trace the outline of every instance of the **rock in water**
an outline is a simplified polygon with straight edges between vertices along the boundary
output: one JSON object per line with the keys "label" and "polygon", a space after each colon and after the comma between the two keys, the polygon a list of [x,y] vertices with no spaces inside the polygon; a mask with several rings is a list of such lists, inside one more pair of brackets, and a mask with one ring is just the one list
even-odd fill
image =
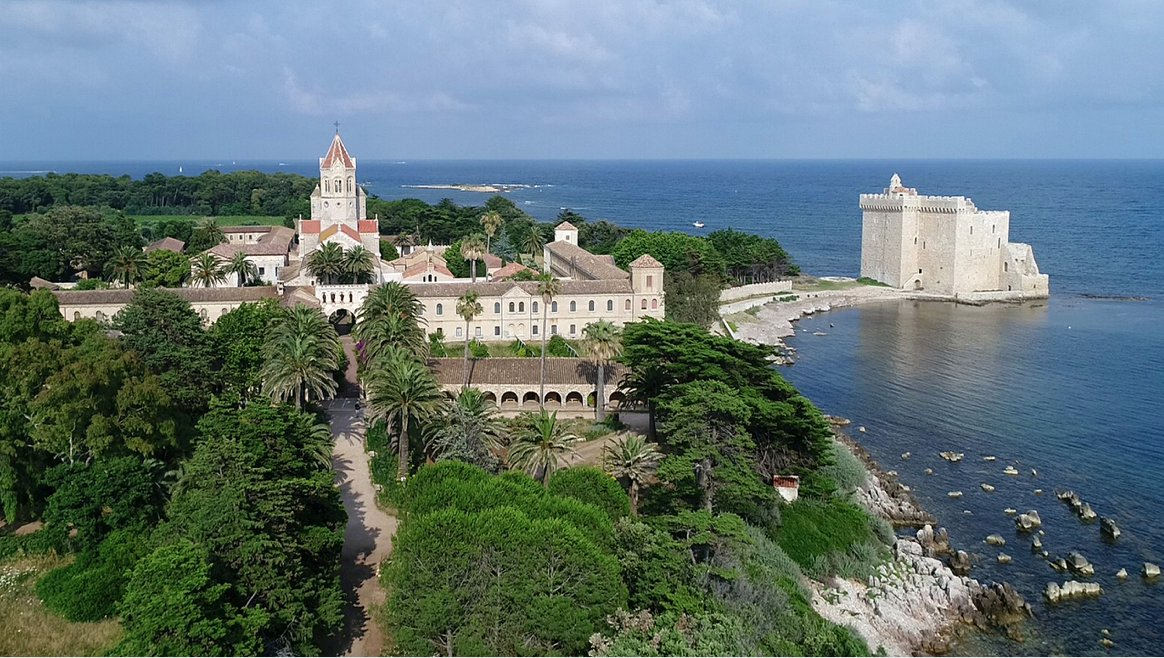
{"label": "rock in water", "polygon": [[1126,568],[1121,568],[1116,574],[1117,579],[1122,580],[1126,580],[1129,576]]}
{"label": "rock in water", "polygon": [[990,545],[996,545],[1000,546],[1005,545],[1006,541],[1001,535],[997,534],[993,534],[986,537],[985,542]]}
{"label": "rock in water", "polygon": [[992,624],[998,626],[1006,626],[1023,620],[1032,615],[1031,607],[1009,583],[991,583],[981,587],[974,597],[974,604],[985,618]]}
{"label": "rock in water", "polygon": [[1097,515],[1092,509],[1089,503],[1083,502],[1078,511],[1080,518],[1085,521],[1090,521],[1095,519]]}
{"label": "rock in water", "polygon": [[1142,575],[1146,578],[1150,579],[1159,577],[1160,573],[1160,567],[1154,563],[1144,562],[1142,569]]}
{"label": "rock in water", "polygon": [[992,462],[996,460],[996,457],[992,455],[988,455],[983,457],[983,460],[988,462]]}
{"label": "rock in water", "polygon": [[992,492],[996,489],[995,488],[994,486],[987,483],[983,483],[980,485],[983,491],[988,492]]}
{"label": "rock in water", "polygon": [[1032,539],[1031,548],[1033,553],[1040,553],[1043,547],[1041,540],[1037,535]]}
{"label": "rock in water", "polygon": [[1018,476],[1018,470],[1012,465],[1008,465],[1003,471],[1004,475],[1014,476]]}
{"label": "rock in water", "polygon": [[1000,553],[997,557],[997,561],[1001,564],[1008,564],[1012,562],[1013,558],[1009,555],[1004,553]]}
{"label": "rock in water", "polygon": [[866,430],[865,426],[859,426],[858,428],[858,432],[865,433],[866,431]]}
{"label": "rock in water", "polygon": [[1029,532],[1038,529],[1041,525],[1041,519],[1036,510],[1031,510],[1016,517],[1016,529],[1022,532]]}
{"label": "rock in water", "polygon": [[1094,567],[1079,551],[1072,551],[1068,556],[1067,560],[1069,568],[1074,572],[1081,575],[1090,577],[1094,575]]}
{"label": "rock in water", "polygon": [[971,570],[972,562],[970,555],[965,551],[959,550],[951,556],[949,563],[950,568],[956,575],[965,576]]}
{"label": "rock in water", "polygon": [[907,451],[907,452],[902,453],[901,458],[904,460],[909,460],[911,456],[911,452]]}
{"label": "rock in water", "polygon": [[924,472],[925,475],[929,476],[933,475],[934,472],[932,468],[926,468]]}
{"label": "rock in water", "polygon": [[1100,518],[1100,528],[1102,534],[1112,539],[1116,539],[1120,536],[1121,532],[1113,519],[1106,517]]}
{"label": "rock in water", "polygon": [[1072,580],[1065,582],[1061,585],[1054,583],[1049,583],[1044,591],[1044,595],[1047,600],[1054,603],[1064,600],[1098,596],[1103,593],[1101,586],[1095,583],[1085,583]]}
{"label": "rock in water", "polygon": [[939,453],[939,456],[948,461],[952,463],[961,461],[964,457],[964,453],[960,453],[949,451],[944,451]]}
{"label": "rock in water", "polygon": [[1017,510],[1013,508],[1006,508],[1002,511],[1005,515],[1012,516],[1016,514]]}
{"label": "rock in water", "polygon": [[948,497],[953,498],[960,498],[963,496],[963,492],[959,491],[952,491],[947,493]]}

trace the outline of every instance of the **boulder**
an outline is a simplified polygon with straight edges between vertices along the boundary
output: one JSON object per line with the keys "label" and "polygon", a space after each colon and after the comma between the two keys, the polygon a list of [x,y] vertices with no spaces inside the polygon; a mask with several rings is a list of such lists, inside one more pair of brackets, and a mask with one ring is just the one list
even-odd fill
{"label": "boulder", "polygon": [[917,540],[926,555],[932,555],[933,553],[935,535],[931,524],[925,524],[922,528],[917,531],[916,536]]}
{"label": "boulder", "polygon": [[1017,514],[1017,510],[1014,508],[1005,508],[1003,511],[1004,514],[1009,516],[1013,516]]}
{"label": "boulder", "polygon": [[858,432],[865,433],[866,431],[866,430],[865,426],[859,426],[858,428]]}
{"label": "boulder", "polygon": [[995,487],[994,486],[987,483],[983,483],[980,485],[982,490],[986,492],[991,492],[995,491]]}
{"label": "boulder", "polygon": [[1121,568],[1116,574],[1117,579],[1122,580],[1126,580],[1129,576],[1128,572],[1127,572],[1126,568]]}
{"label": "boulder", "polygon": [[951,498],[960,498],[964,495],[962,491],[950,491],[947,495]]}
{"label": "boulder", "polygon": [[1032,615],[1031,607],[1015,589],[1008,583],[990,583],[979,588],[973,595],[973,602],[975,606],[990,624],[997,626],[1005,626],[1022,621]]}
{"label": "boulder", "polygon": [[911,452],[908,451],[901,454],[901,458],[904,460],[908,460],[911,456]]}
{"label": "boulder", "polygon": [[985,542],[990,545],[1002,546],[1006,544],[1006,540],[1002,536],[998,534],[993,534],[985,537]]}
{"label": "boulder", "polygon": [[1067,560],[1068,566],[1072,572],[1089,577],[1094,575],[1094,567],[1079,551],[1073,551],[1069,553]]}
{"label": "boulder", "polygon": [[932,468],[927,468],[924,470],[924,474],[928,476],[933,475],[934,472]]}
{"label": "boulder", "polygon": [[1042,551],[1043,546],[1040,537],[1036,535],[1032,540],[1031,545],[1031,549],[1033,553],[1038,553]]}
{"label": "boulder", "polygon": [[949,566],[952,572],[960,576],[964,576],[968,574],[972,566],[972,560],[970,556],[966,551],[958,550],[950,557]]}
{"label": "boulder", "polygon": [[1121,531],[1112,518],[1104,517],[1100,519],[1100,529],[1102,534],[1107,537],[1114,540],[1120,536]]}
{"label": "boulder", "polygon": [[1022,532],[1030,532],[1041,527],[1041,520],[1036,510],[1031,510],[1023,514],[1019,514],[1015,521],[1016,529]]}
{"label": "boulder", "polygon": [[999,553],[997,557],[997,561],[1001,564],[1010,564],[1013,560],[1012,556],[1004,553]]}
{"label": "boulder", "polygon": [[1041,496],[1043,494],[1043,490],[1041,489],[1035,489],[1033,493],[1037,496]]}
{"label": "boulder", "polygon": [[1083,502],[1077,510],[1081,519],[1085,521],[1090,521],[1097,518],[1097,514],[1092,509],[1089,503]]}
{"label": "boulder", "polygon": [[1160,573],[1160,567],[1154,563],[1144,562],[1142,569],[1142,575],[1146,578],[1150,579],[1159,577]]}
{"label": "boulder", "polygon": [[961,461],[964,457],[964,453],[955,452],[949,451],[943,451],[939,452],[939,456],[948,461],[952,463]]}
{"label": "boulder", "polygon": [[983,457],[983,460],[988,462],[992,462],[998,459],[994,456],[992,455],[988,455]]}
{"label": "boulder", "polygon": [[1003,471],[1004,474],[1010,476],[1017,476],[1019,473],[1017,469],[1012,465],[1008,465]]}

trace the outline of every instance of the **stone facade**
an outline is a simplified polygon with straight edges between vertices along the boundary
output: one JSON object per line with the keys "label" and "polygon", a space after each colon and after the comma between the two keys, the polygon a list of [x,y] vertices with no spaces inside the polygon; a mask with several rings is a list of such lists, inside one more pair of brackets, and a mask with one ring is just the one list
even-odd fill
{"label": "stone facade", "polygon": [[894,287],[954,296],[998,291],[1009,292],[1015,297],[1046,297],[1049,293],[1049,277],[1040,273],[1029,245],[1008,242],[1010,211],[981,211],[968,197],[919,195],[916,189],[904,187],[896,173],[882,194],[861,194],[859,203],[863,214],[862,231],[861,276],[871,278]]}
{"label": "stone facade", "polygon": [[[188,288],[164,289],[189,302],[206,324],[212,324],[223,315],[248,302],[256,302],[268,299],[281,299],[278,291],[272,286],[239,288]],[[108,321],[132,301],[135,291],[122,289],[85,291],[67,290],[54,290],[62,316],[67,320],[92,319],[102,322]]]}
{"label": "stone facade", "polygon": [[[540,383],[540,358],[501,358],[491,357],[479,360],[469,359],[469,385],[482,391],[485,397],[496,404],[502,415],[512,417],[524,411],[537,411],[540,407],[539,393]],[[597,401],[597,370],[593,362],[585,359],[550,357],[546,361],[545,407],[548,411],[557,413],[560,418],[594,418]],[[452,399],[460,392],[465,379],[463,358],[430,359],[430,366],[446,395]],[[623,393],[617,390],[624,372],[619,364],[612,364],[604,369],[604,401],[608,411],[618,411],[625,401]]]}

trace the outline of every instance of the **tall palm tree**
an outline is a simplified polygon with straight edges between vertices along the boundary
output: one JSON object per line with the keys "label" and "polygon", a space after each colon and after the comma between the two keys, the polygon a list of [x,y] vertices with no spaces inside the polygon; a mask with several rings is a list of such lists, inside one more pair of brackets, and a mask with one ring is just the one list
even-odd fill
{"label": "tall palm tree", "polygon": [[657,444],[646,441],[640,436],[629,433],[605,448],[603,460],[606,471],[621,482],[627,487],[633,514],[637,515],[640,489],[653,475],[663,457]]}
{"label": "tall palm tree", "polygon": [[127,246],[117,247],[106,266],[107,276],[121,283],[128,289],[132,283],[141,279],[146,265],[146,258],[143,252],[139,249]]}
{"label": "tall palm tree", "polygon": [[626,373],[620,385],[628,400],[645,405],[648,411],[648,438],[655,439],[656,435],[656,401],[666,387],[673,383],[673,379],[661,365],[651,365],[644,368]]}
{"label": "tall palm tree", "polygon": [[343,265],[344,276],[354,283],[368,283],[372,281],[372,276],[375,270],[375,257],[373,253],[362,246],[355,246],[345,254]]}
{"label": "tall palm tree", "polygon": [[548,309],[553,298],[560,294],[562,290],[562,283],[549,273],[544,273],[537,278],[537,291],[541,295],[543,316],[541,326],[541,352],[540,375],[539,402],[544,408],[544,396],[546,361],[546,346],[547,338],[546,333],[548,314]]}
{"label": "tall palm tree", "polygon": [[574,454],[572,444],[578,441],[578,437],[568,432],[564,426],[558,422],[556,412],[548,413],[543,408],[536,414],[531,414],[520,423],[508,450],[509,466],[523,470],[545,484],[552,473],[559,468],[559,459],[569,454]]}
{"label": "tall palm tree", "polygon": [[532,225],[529,231],[523,239],[521,246],[524,250],[530,252],[532,258],[536,264],[539,255],[543,248],[545,243],[544,237],[539,229],[536,225]]}
{"label": "tall palm tree", "polygon": [[483,214],[480,218],[486,238],[486,252],[491,254],[491,239],[496,233],[499,228],[503,225],[504,221],[499,212],[491,211]]}
{"label": "tall palm tree", "polygon": [[463,388],[467,388],[469,384],[469,339],[470,323],[484,311],[479,299],[478,293],[474,290],[468,290],[456,302],[456,313],[465,320],[464,353],[464,379]]}
{"label": "tall palm tree", "polygon": [[482,239],[480,235],[474,234],[463,239],[460,246],[460,250],[463,257],[469,262],[471,278],[472,283],[476,283],[476,262],[482,259],[487,252],[487,246],[486,241]]}
{"label": "tall palm tree", "polygon": [[328,242],[321,245],[307,257],[306,264],[308,271],[322,283],[330,284],[344,273],[345,257],[342,245],[334,242]]}
{"label": "tall palm tree", "polygon": [[222,268],[221,261],[218,257],[207,251],[199,254],[191,260],[191,272],[190,279],[196,287],[200,286],[208,288],[225,282],[226,275]]}
{"label": "tall palm tree", "polygon": [[359,315],[361,322],[371,322],[383,317],[397,315],[423,324],[424,305],[409,287],[399,282],[388,282],[370,289],[360,309]]}
{"label": "tall palm tree", "polygon": [[622,344],[619,330],[610,322],[605,319],[585,326],[583,330],[585,350],[588,355],[595,363],[597,372],[596,422],[602,422],[605,418],[605,367],[622,353]]}
{"label": "tall palm tree", "polygon": [[225,234],[214,217],[204,217],[198,224],[194,231],[194,240],[203,243],[208,244],[212,247],[226,241]]}
{"label": "tall palm tree", "polygon": [[500,450],[505,425],[498,415],[497,408],[478,388],[464,388],[450,407],[444,420],[431,434],[427,449],[436,460],[456,460],[474,464],[492,472],[496,471],[498,464],[497,454]]}
{"label": "tall palm tree", "polygon": [[340,343],[334,329],[318,309],[299,305],[285,311],[273,325],[263,346],[265,361],[260,373],[264,391],[276,399],[283,400],[292,399],[300,410],[309,395],[316,399],[325,399],[334,395],[338,386],[332,374],[339,368]]}
{"label": "tall palm tree", "polygon": [[409,353],[401,349],[389,347],[387,352],[367,375],[368,405],[370,419],[392,423],[398,430],[398,477],[402,480],[408,476],[409,435],[410,420],[420,424],[426,423],[440,416],[446,405],[440,386],[428,368]]}
{"label": "tall palm tree", "polygon": [[234,254],[223,266],[223,272],[226,276],[232,274],[237,275],[237,287],[241,287],[246,283],[258,277],[258,270],[254,262],[249,260],[244,252],[240,251]]}
{"label": "tall palm tree", "polygon": [[406,348],[419,358],[427,356],[428,346],[423,327],[423,305],[409,287],[397,282],[388,282],[371,289],[361,307],[353,333],[357,341],[363,344],[362,359],[365,364],[370,363],[385,347],[394,346]]}

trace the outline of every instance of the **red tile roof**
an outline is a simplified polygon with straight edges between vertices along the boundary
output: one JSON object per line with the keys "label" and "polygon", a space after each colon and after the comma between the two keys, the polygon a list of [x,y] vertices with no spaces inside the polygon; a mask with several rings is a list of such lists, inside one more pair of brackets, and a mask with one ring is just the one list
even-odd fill
{"label": "red tile roof", "polygon": [[343,164],[347,168],[355,168],[354,163],[347,150],[338,132],[337,132],[333,139],[329,149],[321,164],[321,168],[326,169],[332,167],[337,160]]}
{"label": "red tile roof", "polygon": [[358,220],[358,229],[361,234],[365,233],[378,234],[378,221],[374,219],[370,220]]}
{"label": "red tile roof", "polygon": [[531,269],[517,262],[512,262],[492,273],[492,280],[496,281],[500,281],[513,276],[520,272]]}
{"label": "red tile roof", "polygon": [[644,254],[630,263],[630,267],[640,267],[645,268],[649,267],[654,268],[660,268],[664,266],[656,259],[649,254]]}
{"label": "red tile roof", "polygon": [[321,220],[300,220],[300,232],[306,234],[318,234],[321,230]]}
{"label": "red tile roof", "polygon": [[186,244],[182,241],[172,237],[167,237],[151,243],[144,248],[144,253],[150,253],[159,250],[165,250],[180,253]]}

